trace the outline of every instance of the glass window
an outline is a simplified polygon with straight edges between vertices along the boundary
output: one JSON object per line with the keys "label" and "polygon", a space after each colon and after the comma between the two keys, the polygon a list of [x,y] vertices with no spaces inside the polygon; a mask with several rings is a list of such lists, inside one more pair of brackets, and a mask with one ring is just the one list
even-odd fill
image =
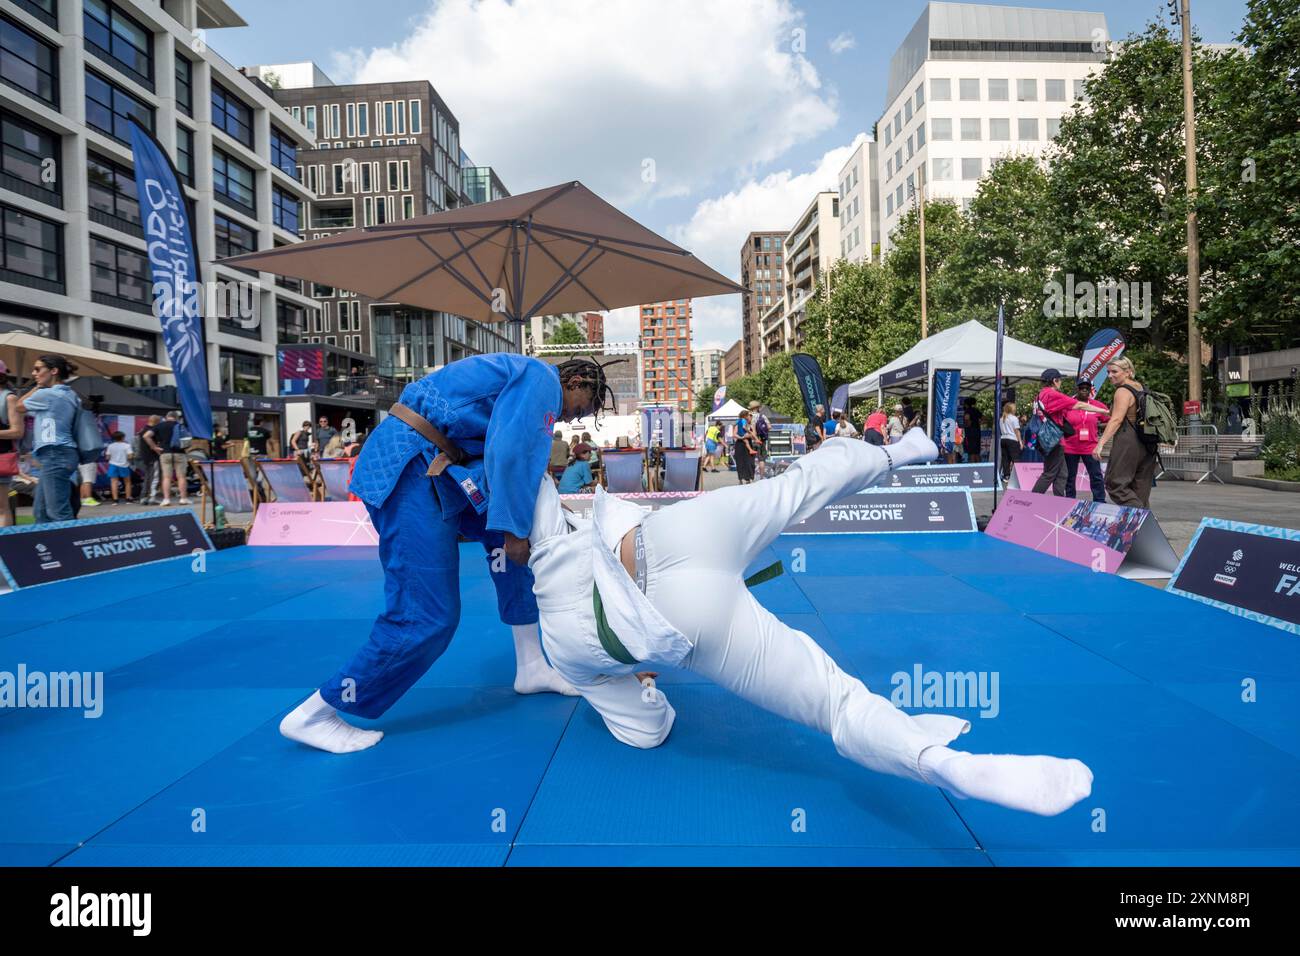
{"label": "glass window", "polygon": [[1066,87],[1064,79],[1045,79],[1045,99],[1049,102],[1065,102],[1066,96]]}
{"label": "glass window", "polygon": [[239,142],[251,148],[253,144],[252,123],[252,110],[218,83],[212,83],[212,122],[215,127],[222,130]]}
{"label": "glass window", "polygon": [[284,344],[291,344],[304,342],[308,333],[305,308],[282,301],[277,301],[277,342]]}
{"label": "glass window", "polygon": [[136,181],[132,171],[92,152],[87,152],[87,162],[88,200],[90,209],[139,225],[141,218]]}
{"label": "glass window", "polygon": [[257,251],[257,235],[255,231],[220,213],[214,213],[214,231],[216,255],[218,259]]}
{"label": "glass window", "polygon": [[94,72],[87,70],[85,77],[86,101],[86,121],[89,126],[124,143],[130,143],[129,121],[133,119],[152,134],[154,127],[154,117],[152,108]]}
{"label": "glass window", "polygon": [[905,122],[910,122],[913,115],[913,107],[910,99],[904,102],[904,116]]}
{"label": "glass window", "polygon": [[176,99],[178,108],[187,116],[192,116],[193,95],[192,82],[193,65],[187,58],[178,53],[175,57],[175,67]]}
{"label": "glass window", "polygon": [[1074,99],[1079,100],[1083,100],[1085,93],[1085,81],[1077,79],[1073,81],[1073,89]]}
{"label": "glass window", "polygon": [[944,78],[935,78],[931,80],[931,99],[934,101],[950,101],[952,97],[951,92],[951,80]]}
{"label": "glass window", "polygon": [[150,275],[146,257],[135,250],[109,242],[92,235],[90,241],[92,291],[139,304],[151,305],[153,300]]}
{"label": "glass window", "polygon": [[270,135],[270,156],[272,164],[293,178],[299,178],[297,171],[297,144],[286,134],[272,125]]}
{"label": "glass window", "polygon": [[1062,122],[1060,118],[1048,118],[1046,121],[1046,135],[1048,139],[1055,140],[1059,135]]}
{"label": "glass window", "polygon": [[893,162],[892,157],[887,159],[887,179],[892,178],[893,174]]}
{"label": "glass window", "polygon": [[1018,139],[1022,141],[1037,141],[1039,138],[1039,120],[1036,118],[1022,118],[1018,120]]}
{"label": "glass window", "polygon": [[157,343],[155,335],[134,329],[97,321],[93,323],[92,342],[94,348],[113,353],[131,356],[153,362],[157,355]]}
{"label": "glass window", "polygon": [[989,121],[989,140],[994,141],[1001,142],[1010,140],[1010,118],[991,118]]}
{"label": "glass window", "polygon": [[314,136],[317,132],[317,110],[316,106],[306,106],[304,109],[304,124],[307,128]]}
{"label": "glass window", "polygon": [[962,159],[962,179],[968,181],[979,180],[982,170],[982,160],[978,158],[972,159]]}
{"label": "glass window", "polygon": [[902,120],[901,113],[896,112],[894,119],[894,134],[897,135],[901,134],[902,130]]}
{"label": "glass window", "polygon": [[58,224],[8,206],[0,206],[3,215],[0,219],[0,269],[53,283],[63,283],[63,269],[62,227]]}
{"label": "glass window", "polygon": [[885,140],[885,145],[888,146],[892,144],[892,125],[886,124],[884,128]]}
{"label": "glass window", "polygon": [[182,181],[192,186],[194,182],[194,147],[193,132],[178,123],[177,130],[176,159],[177,171]]}
{"label": "glass window", "polygon": [[980,101],[980,80],[977,78],[963,78],[959,80],[959,96],[962,101]]}
{"label": "glass window", "polygon": [[948,118],[931,120],[931,131],[932,137],[936,142],[941,141],[952,141],[952,120]]}
{"label": "glass window", "polygon": [[[57,171],[60,154],[60,142],[57,136],[11,114],[0,112],[0,140],[3,151],[0,155],[0,169],[9,188],[14,188],[13,179],[39,191],[51,198],[61,195],[60,177],[49,174]],[[33,195],[30,188],[19,189],[26,195]]]}
{"label": "glass window", "polygon": [[254,173],[251,168],[228,156],[219,150],[213,150],[214,192],[220,198],[252,214],[256,213]]}
{"label": "glass window", "polygon": [[418,134],[422,132],[422,116],[421,112],[422,106],[421,101],[417,99],[413,99],[409,101],[410,109],[410,133],[414,134]]}
{"label": "glass window", "polygon": [[932,173],[934,181],[951,181],[953,177],[953,160],[950,158],[936,158],[932,160]]}
{"label": "glass window", "polygon": [[915,91],[915,105],[918,110],[925,104],[924,84],[920,84]]}
{"label": "glass window", "polygon": [[28,93],[57,108],[57,50],[7,19],[0,18],[0,80],[15,88]]}
{"label": "glass window", "polygon": [[904,202],[904,189],[902,183],[896,188],[895,197],[895,204],[897,208],[901,209]]}
{"label": "glass window", "polygon": [[300,202],[289,193],[277,187],[272,187],[272,219],[274,224],[288,231],[296,233],[299,229],[300,209]]}
{"label": "glass window", "polygon": [[1029,101],[1037,101],[1038,97],[1038,92],[1037,79],[1017,79],[1017,95],[1018,101],[1024,102]]}
{"label": "glass window", "polygon": [[222,348],[219,352],[219,360],[221,387],[222,391],[240,394],[263,395],[262,358],[258,355]]}
{"label": "glass window", "polygon": [[926,144],[926,133],[925,124],[923,123],[916,129],[916,141],[918,149]]}
{"label": "glass window", "polygon": [[964,141],[978,141],[982,139],[982,121],[978,118],[963,118],[960,122],[961,139]]}
{"label": "glass window", "polygon": [[1009,101],[1009,80],[1004,78],[1002,79],[988,79],[988,100],[993,101],[1002,102]]}
{"label": "glass window", "polygon": [[914,153],[913,137],[909,136],[906,143],[907,157],[909,160],[913,157]]}
{"label": "glass window", "polygon": [[369,135],[368,125],[369,105],[367,102],[357,103],[357,120],[358,136],[365,137]]}
{"label": "glass window", "polygon": [[106,59],[152,88],[153,71],[152,54],[152,35],[145,27],[112,4],[102,0],[84,0],[84,37],[86,45],[99,57]]}

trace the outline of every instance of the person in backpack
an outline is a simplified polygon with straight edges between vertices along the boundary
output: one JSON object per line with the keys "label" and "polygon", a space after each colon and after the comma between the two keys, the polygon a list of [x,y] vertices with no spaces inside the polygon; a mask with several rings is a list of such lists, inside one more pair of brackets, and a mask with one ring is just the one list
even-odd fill
{"label": "person in backpack", "polygon": [[17,411],[18,397],[10,388],[11,382],[7,367],[4,362],[0,360],[0,527],[13,526],[14,517],[9,498],[11,478],[18,474],[19,443],[25,432],[25,418]]}
{"label": "person in backpack", "polygon": [[78,480],[79,455],[73,429],[77,413],[81,406],[80,397],[64,382],[75,373],[75,367],[61,355],[41,355],[33,363],[32,374],[36,385],[18,400],[16,411],[21,416],[31,413],[35,416],[33,455],[40,466],[40,477],[35,490],[33,505],[34,522],[38,524],[73,520],[74,514],[70,484]]}
{"label": "person in backpack", "polygon": [[158,455],[161,474],[162,497],[161,506],[170,506],[173,475],[178,485],[179,503],[183,505],[191,503],[187,496],[188,459],[183,447],[178,411],[168,411],[164,420],[155,425],[145,434],[144,439]]}
{"label": "person in backpack", "polygon": [[[1091,404],[1079,401],[1061,392],[1062,376],[1059,370],[1050,367],[1042,373],[1041,378],[1043,385],[1035,404],[1034,414],[1041,419],[1049,419],[1062,433],[1074,431],[1072,427],[1063,427],[1066,413],[1073,410],[1096,411]],[[1067,468],[1066,455],[1062,440],[1058,440],[1048,448],[1044,447],[1043,430],[1039,428],[1037,443],[1044,462],[1043,472],[1032,488],[1033,493],[1042,494],[1050,488],[1057,497],[1066,497]]]}
{"label": "person in backpack", "polygon": [[1157,453],[1157,441],[1146,439],[1139,430],[1139,422],[1146,417],[1147,391],[1135,377],[1135,367],[1129,358],[1121,357],[1108,364],[1108,372],[1115,386],[1112,415],[1093,453],[1095,459],[1100,460],[1107,444],[1114,440],[1105,477],[1106,491],[1113,503],[1124,506],[1135,506],[1148,509]]}
{"label": "person in backpack", "polygon": [[770,432],[770,425],[766,417],[762,412],[760,402],[754,400],[749,403],[753,424],[753,434],[756,451],[755,463],[756,477],[765,478],[765,460],[768,456],[768,440]]}

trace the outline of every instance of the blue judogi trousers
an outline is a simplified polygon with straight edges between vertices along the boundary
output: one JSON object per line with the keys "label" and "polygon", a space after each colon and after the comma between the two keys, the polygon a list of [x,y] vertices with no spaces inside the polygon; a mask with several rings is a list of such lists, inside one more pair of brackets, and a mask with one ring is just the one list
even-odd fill
{"label": "blue judogi trousers", "polygon": [[446,649],[458,625],[460,610],[458,534],[462,532],[483,542],[496,592],[501,620],[508,625],[531,624],[539,620],[531,572],[498,554],[496,571],[492,571],[493,551],[503,545],[502,533],[482,530],[483,518],[468,508],[460,514],[445,517],[421,455],[409,460],[392,491],[380,509],[366,505],[379,538],[379,557],[385,571],[385,611],[376,618],[368,642],[319,689],[324,700],[339,711],[365,718],[381,717],[429,668]]}

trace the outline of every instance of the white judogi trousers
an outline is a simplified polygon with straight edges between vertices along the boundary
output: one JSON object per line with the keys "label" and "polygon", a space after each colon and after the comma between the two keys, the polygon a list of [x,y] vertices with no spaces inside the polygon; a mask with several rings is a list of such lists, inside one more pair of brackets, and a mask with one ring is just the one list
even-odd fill
{"label": "white judogi trousers", "polygon": [[[942,715],[909,716],[840,668],[811,638],[780,621],[759,603],[743,582],[744,570],[786,529],[839,499],[866,488],[890,468],[883,449],[852,439],[832,439],[788,468],[782,475],[762,482],[716,490],[646,515],[641,523],[647,569],[645,598],[693,646],[682,660],[669,662],[697,673],[766,710],[831,735],[839,753],[876,771],[922,780],[917,759],[926,746],[949,743],[970,727],[964,719]],[[547,603],[542,594],[544,576],[559,569],[535,566],[544,646],[553,664],[600,714],[616,738],[635,747],[657,747],[670,733],[675,714],[661,690],[643,687],[632,674],[592,674],[590,646],[575,636],[580,629],[548,625]],[[653,670],[655,661],[649,659],[635,669]]]}

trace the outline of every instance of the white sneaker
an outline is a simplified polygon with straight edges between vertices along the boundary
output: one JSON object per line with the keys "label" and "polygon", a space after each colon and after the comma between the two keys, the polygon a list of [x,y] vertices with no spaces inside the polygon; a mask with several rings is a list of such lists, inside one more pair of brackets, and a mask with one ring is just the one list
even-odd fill
{"label": "white sneaker", "polygon": [[163,507],[169,506],[173,503],[168,499],[165,498],[158,504]]}
{"label": "white sneaker", "polygon": [[183,497],[179,499],[179,504],[184,505],[191,504],[191,499],[185,498],[187,497]]}

